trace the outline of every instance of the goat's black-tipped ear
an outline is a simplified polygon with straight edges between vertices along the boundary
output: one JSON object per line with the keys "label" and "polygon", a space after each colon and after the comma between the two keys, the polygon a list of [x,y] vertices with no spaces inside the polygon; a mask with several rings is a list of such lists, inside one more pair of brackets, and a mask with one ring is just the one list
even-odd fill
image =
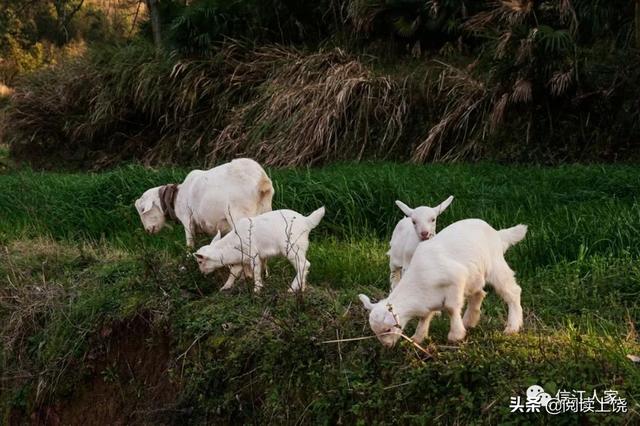
{"label": "goat's black-tipped ear", "polygon": [[374,308],[374,304],[372,304],[368,296],[367,296],[363,294],[359,294],[359,296],[358,296],[360,300],[363,304],[365,308],[366,309],[370,311],[371,310]]}
{"label": "goat's black-tipped ear", "polygon": [[413,209],[412,209],[404,203],[402,201],[396,200],[395,203],[405,215],[406,216],[411,216],[412,212],[413,214]]}

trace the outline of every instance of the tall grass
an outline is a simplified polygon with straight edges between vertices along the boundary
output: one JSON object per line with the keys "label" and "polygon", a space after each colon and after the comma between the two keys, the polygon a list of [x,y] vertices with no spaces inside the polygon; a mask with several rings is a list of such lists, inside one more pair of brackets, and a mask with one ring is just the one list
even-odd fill
{"label": "tall grass", "polygon": [[375,75],[361,60],[338,49],[308,55],[293,48],[267,46],[252,50],[238,42],[224,44],[217,54],[207,59],[180,58],[169,55],[158,57],[150,46],[139,44],[110,49],[56,68],[44,70],[25,79],[13,99],[9,122],[12,152],[16,157],[47,165],[55,158],[64,158],[68,165],[89,165],[94,168],[104,167],[125,159],[138,158],[147,163],[185,163],[208,164],[227,158],[250,154],[268,165],[303,165],[362,156],[386,157],[399,138],[407,112],[402,84],[387,77]]}
{"label": "tall grass", "polygon": [[[343,160],[378,159],[410,160],[419,163],[485,158],[555,162],[571,159],[586,161],[596,159],[633,161],[639,153],[632,141],[639,131],[634,98],[622,92],[635,93],[635,68],[629,64],[629,76],[619,83],[598,79],[598,71],[610,76],[608,65],[586,67],[595,83],[587,100],[559,98],[545,108],[539,107],[529,82],[519,79],[508,93],[492,69],[476,68],[471,58],[462,58],[456,66],[437,61],[404,61],[397,63],[332,47],[310,52],[298,48],[273,45],[254,47],[238,41],[225,41],[206,57],[184,57],[174,52],[158,55],[150,45],[140,42],[124,46],[90,50],[85,57],[72,59],[23,78],[16,86],[8,112],[6,134],[14,156],[38,166],[101,169],[132,159],[148,164],[187,164],[208,165],[227,159],[249,155],[270,166],[309,166]],[[607,53],[606,64],[618,64],[621,54]],[[589,54],[600,59],[599,49]]]}
{"label": "tall grass", "polygon": [[[500,166],[493,164],[449,166],[404,166],[387,163],[345,164],[319,169],[270,170],[275,188],[274,208],[291,208],[307,213],[324,204],[328,211],[317,233],[346,241],[368,237],[388,239],[395,223],[402,215],[393,202],[398,198],[411,205],[433,205],[454,194],[455,200],[439,221],[440,228],[456,220],[471,217],[482,218],[498,228],[522,222],[530,226],[530,236],[512,251],[521,266],[526,268],[552,264],[564,260],[574,260],[587,254],[640,254],[640,243],[636,236],[640,220],[640,210],[636,188],[640,187],[640,177],[632,166],[565,166],[557,168]],[[3,240],[46,235],[61,239],[98,241],[102,239],[114,242],[123,247],[152,246],[172,247],[182,251],[182,232],[179,225],[158,236],[147,236],[143,231],[132,202],[149,187],[182,180],[188,171],[181,169],[150,170],[137,166],[129,166],[100,174],[43,173],[27,170],[0,177],[2,188],[0,192],[0,234]]]}

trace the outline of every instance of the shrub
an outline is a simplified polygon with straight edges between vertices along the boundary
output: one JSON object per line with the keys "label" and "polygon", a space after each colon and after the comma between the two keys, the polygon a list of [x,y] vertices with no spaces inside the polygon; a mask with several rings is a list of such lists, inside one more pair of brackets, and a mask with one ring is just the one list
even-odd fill
{"label": "shrub", "polygon": [[378,77],[360,60],[337,49],[308,56],[296,49],[273,46],[251,50],[238,43],[229,43],[222,46],[214,58],[194,60],[177,59],[169,55],[157,57],[149,45],[137,44],[72,61],[60,67],[43,70],[26,78],[15,96],[10,114],[11,148],[16,157],[48,162],[55,157],[77,164],[104,166],[123,159],[138,158],[148,163],[210,163],[240,155],[250,155],[270,165],[299,165],[364,155],[385,156],[397,141],[406,112],[402,84],[385,77]]}
{"label": "shrub", "polygon": [[343,23],[340,17],[341,0],[302,1],[278,0],[197,0],[192,2],[188,6],[170,2],[161,6],[167,41],[171,48],[188,53],[201,53],[215,50],[216,44],[227,38],[244,39],[262,43],[302,43],[314,45],[340,31]]}

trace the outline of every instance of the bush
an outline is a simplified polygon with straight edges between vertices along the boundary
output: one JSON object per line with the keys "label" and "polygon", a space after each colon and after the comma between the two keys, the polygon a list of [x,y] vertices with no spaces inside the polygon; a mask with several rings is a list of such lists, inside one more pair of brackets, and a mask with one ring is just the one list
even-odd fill
{"label": "bush", "polygon": [[226,38],[243,39],[263,44],[272,42],[281,43],[300,43],[314,45],[340,31],[343,23],[339,17],[341,0],[303,1],[279,0],[196,0],[186,6],[176,2],[170,2],[160,5],[166,33],[167,42],[171,48],[188,53],[205,53],[215,48],[216,44]]}
{"label": "bush", "polygon": [[308,56],[295,49],[275,46],[251,50],[237,43],[223,45],[212,59],[180,60],[169,55],[157,57],[150,46],[142,44],[104,51],[87,58],[77,59],[57,68],[43,70],[24,79],[14,98],[10,123],[12,153],[17,157],[47,163],[61,158],[71,165],[106,166],[124,159],[138,158],[147,163],[183,163],[208,164],[240,155],[250,155],[270,165],[290,165],[309,164],[358,156],[386,156],[396,143],[406,114],[402,84],[385,77],[378,77],[357,58],[337,49]]}

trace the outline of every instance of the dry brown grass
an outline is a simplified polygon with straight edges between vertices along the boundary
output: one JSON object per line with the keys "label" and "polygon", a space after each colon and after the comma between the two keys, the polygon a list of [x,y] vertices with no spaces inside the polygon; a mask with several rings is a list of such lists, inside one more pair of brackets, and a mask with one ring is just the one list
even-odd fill
{"label": "dry brown grass", "polygon": [[401,133],[408,108],[403,84],[386,77],[377,77],[358,60],[337,49],[327,52],[305,55],[297,50],[275,46],[258,49],[251,61],[239,64],[234,70],[231,85],[251,84],[257,73],[266,76],[257,89],[257,96],[245,105],[230,112],[226,125],[212,146],[209,156],[211,160],[238,152],[260,158],[265,164],[279,166],[308,165],[332,159],[351,158],[361,159],[366,152],[380,158],[391,150]]}
{"label": "dry brown grass", "polygon": [[[478,144],[479,140],[490,130],[488,126],[489,121],[484,119],[491,111],[493,94],[486,84],[473,75],[470,69],[461,69],[442,63],[443,68],[439,76],[438,90],[437,97],[445,106],[440,120],[430,128],[426,138],[416,148],[412,154],[412,161],[421,163],[432,160],[437,161],[453,161],[473,154],[473,152],[481,148]],[[505,104],[500,111],[494,111],[494,120],[501,120],[504,113]],[[470,137],[473,133],[480,134],[479,138]]]}
{"label": "dry brown grass", "polygon": [[14,359],[18,360],[17,365],[23,365],[22,358],[27,358],[25,354],[28,346],[27,338],[40,328],[56,310],[60,309],[64,302],[67,293],[62,284],[49,277],[47,262],[55,263],[57,259],[65,258],[70,254],[67,250],[63,250],[59,245],[45,240],[28,244],[19,242],[11,245],[0,247],[0,265],[3,270],[4,282],[0,287],[0,321],[2,325],[0,329],[0,341],[7,352],[13,354]]}
{"label": "dry brown grass", "polygon": [[[519,139],[504,132],[514,125],[526,134],[525,142],[544,130],[532,128],[534,114],[545,114],[538,124],[554,117],[548,109],[535,109],[545,98],[541,90],[557,98],[567,98],[579,84],[577,67],[566,62],[556,69],[537,69],[537,28],[519,36],[507,27],[495,41],[492,59],[511,62],[519,71],[508,71],[478,59],[465,66],[464,62],[453,65],[429,60],[412,71],[408,69],[383,70],[384,62],[336,49],[309,53],[295,48],[272,45],[256,48],[230,39],[220,45],[212,57],[194,59],[168,55],[158,57],[152,47],[139,43],[104,52],[91,51],[84,57],[70,58],[63,64],[37,72],[22,81],[14,93],[7,119],[7,138],[13,155],[38,166],[100,169],[135,159],[147,165],[176,164],[204,167],[241,156],[249,156],[269,166],[309,166],[344,160],[385,159],[420,162],[484,158],[497,147],[498,138],[506,137],[515,146],[514,155],[522,152]],[[499,2],[483,26],[529,18],[530,2]],[[556,158],[551,146],[550,158]]]}
{"label": "dry brown grass", "polygon": [[[87,245],[74,246],[57,242],[46,238],[16,241],[6,246],[0,246],[0,273],[3,277],[0,287],[0,342],[8,353],[12,354],[14,366],[25,366],[29,344],[27,338],[43,328],[54,317],[60,315],[64,307],[79,289],[65,285],[67,269],[72,264],[93,262],[99,259],[105,262],[121,260],[124,255],[121,251],[110,249],[97,251],[93,246]],[[20,371],[10,371],[4,369],[3,379],[21,375]]]}
{"label": "dry brown grass", "polygon": [[392,152],[402,132],[408,109],[404,82],[374,74],[364,61],[339,49],[310,54],[291,48],[274,45],[251,49],[238,42],[232,41],[223,44],[213,59],[193,59],[156,58],[152,51],[141,50],[120,51],[117,59],[75,59],[56,69],[44,70],[33,76],[16,94],[11,116],[14,155],[47,157],[47,152],[67,152],[71,155],[86,154],[93,167],[107,166],[128,158],[139,158],[149,164],[187,162],[209,164],[244,155],[253,157],[267,165],[288,166],[314,164],[349,158],[385,158]]}
{"label": "dry brown grass", "polygon": [[488,27],[500,22],[512,25],[516,25],[524,21],[533,12],[534,0],[500,0],[490,4],[490,8],[482,12],[476,14],[467,21],[465,25],[466,29],[472,31],[482,31]]}

